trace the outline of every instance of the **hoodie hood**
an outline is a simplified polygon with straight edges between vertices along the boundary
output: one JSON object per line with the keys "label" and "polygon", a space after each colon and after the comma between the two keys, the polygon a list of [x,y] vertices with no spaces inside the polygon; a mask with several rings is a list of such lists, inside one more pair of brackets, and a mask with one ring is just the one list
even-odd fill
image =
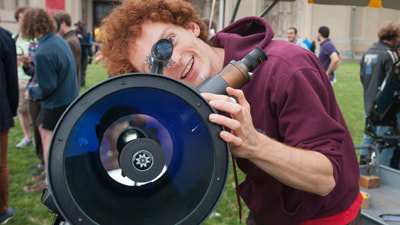
{"label": "hoodie hood", "polygon": [[249,49],[253,49],[255,45],[263,49],[267,46],[274,36],[272,29],[265,19],[259,17],[254,16],[250,17],[247,17],[240,19],[229,25],[215,35],[213,37],[210,41],[217,47],[221,47],[224,48],[226,53],[225,56],[230,56],[234,55],[234,58],[225,57],[224,62],[224,66],[228,64],[232,60],[238,60],[242,59],[245,55],[249,53]]}

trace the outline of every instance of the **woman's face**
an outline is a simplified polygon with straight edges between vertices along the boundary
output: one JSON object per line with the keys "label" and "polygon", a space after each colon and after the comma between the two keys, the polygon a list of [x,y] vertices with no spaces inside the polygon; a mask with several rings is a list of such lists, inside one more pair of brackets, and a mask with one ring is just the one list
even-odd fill
{"label": "woman's face", "polygon": [[174,44],[173,53],[171,58],[173,62],[169,62],[169,67],[164,67],[164,75],[165,75],[180,81],[190,86],[196,87],[204,80],[220,71],[223,65],[223,49],[219,49],[213,48],[199,38],[200,30],[198,24],[191,22],[185,27],[180,26],[169,23],[155,22],[145,22],[142,26],[142,33],[137,39],[136,37],[134,46],[128,50],[130,63],[140,72],[150,72],[152,66],[147,63],[153,45],[160,39],[168,39]]}

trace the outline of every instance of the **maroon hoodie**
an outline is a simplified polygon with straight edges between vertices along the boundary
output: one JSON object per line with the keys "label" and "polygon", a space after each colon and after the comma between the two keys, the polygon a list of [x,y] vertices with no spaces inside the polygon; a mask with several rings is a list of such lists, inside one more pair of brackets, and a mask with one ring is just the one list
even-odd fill
{"label": "maroon hoodie", "polygon": [[256,129],[272,138],[291,146],[322,152],[332,163],[336,185],[329,195],[324,197],[314,194],[294,189],[280,182],[258,168],[248,160],[242,159],[237,159],[238,164],[242,171],[246,173],[246,180],[238,186],[238,191],[249,208],[262,223],[269,224],[289,225],[298,224],[307,220],[328,217],[344,211],[355,201],[359,191],[359,170],[354,145],[344,119],[335,98],[334,92],[329,79],[316,56],[311,52],[286,41],[272,40],[274,34],[270,26],[264,19],[257,17],[249,17],[238,20],[224,29],[213,37],[212,42],[216,45],[225,49],[224,66],[232,60],[239,60],[247,54],[256,46],[263,48],[269,58],[255,70],[253,79],[242,88],[250,104],[253,123]]}

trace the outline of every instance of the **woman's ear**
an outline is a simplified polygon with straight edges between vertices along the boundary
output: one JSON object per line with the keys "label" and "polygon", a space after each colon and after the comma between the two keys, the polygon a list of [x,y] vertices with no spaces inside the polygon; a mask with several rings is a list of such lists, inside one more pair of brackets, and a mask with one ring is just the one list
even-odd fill
{"label": "woman's ear", "polygon": [[187,25],[187,29],[188,29],[197,37],[199,37],[200,33],[200,28],[198,24],[194,22],[189,22]]}

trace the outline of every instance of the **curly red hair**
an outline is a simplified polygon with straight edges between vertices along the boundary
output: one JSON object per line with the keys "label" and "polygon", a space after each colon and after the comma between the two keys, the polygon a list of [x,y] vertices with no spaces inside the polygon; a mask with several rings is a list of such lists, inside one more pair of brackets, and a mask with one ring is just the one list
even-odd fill
{"label": "curly red hair", "polygon": [[104,65],[108,72],[113,76],[137,71],[128,60],[129,55],[128,50],[134,47],[136,38],[141,35],[141,26],[146,21],[170,23],[184,27],[190,22],[194,22],[198,24],[200,28],[200,38],[207,43],[208,37],[208,31],[202,19],[191,4],[182,0],[126,0],[123,4],[114,9],[110,15],[103,19],[101,29],[105,32],[102,50]]}

